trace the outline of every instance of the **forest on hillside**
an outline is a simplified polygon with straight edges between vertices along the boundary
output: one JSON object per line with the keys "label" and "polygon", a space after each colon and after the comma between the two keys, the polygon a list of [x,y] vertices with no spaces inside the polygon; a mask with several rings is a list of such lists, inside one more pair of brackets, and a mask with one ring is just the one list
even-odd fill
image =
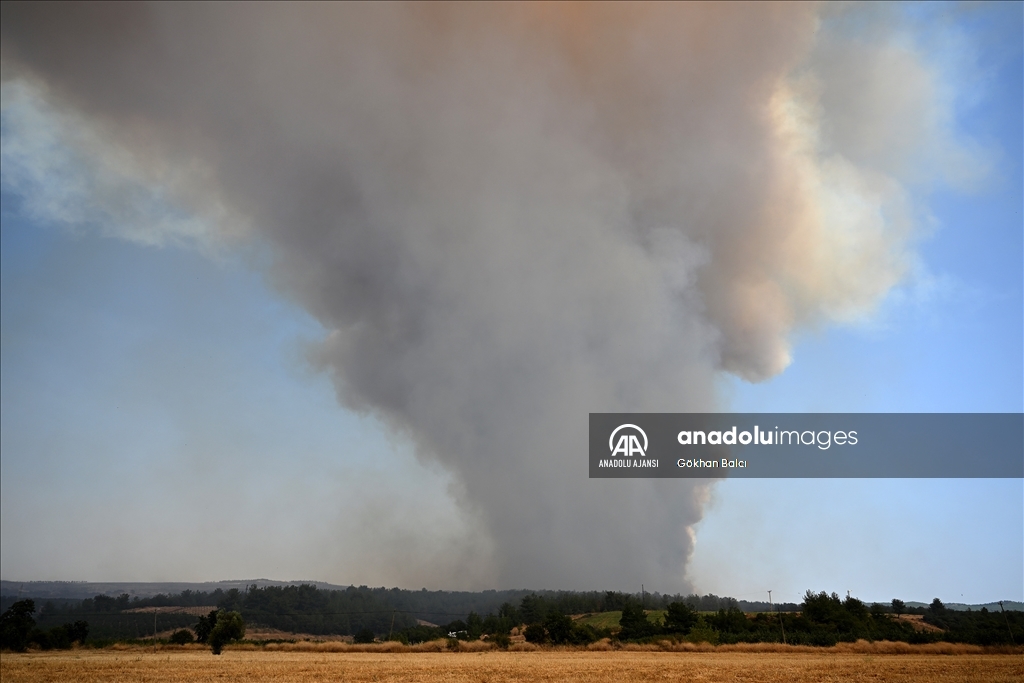
{"label": "forest on hillside", "polygon": [[[506,590],[502,591],[458,592],[356,587],[329,591],[309,584],[261,587],[254,584],[245,590],[186,591],[171,595],[160,594],[146,598],[98,595],[84,600],[46,600],[33,615],[37,627],[43,630],[87,622],[91,640],[141,639],[169,629],[194,628],[199,608],[238,611],[247,624],[313,635],[353,635],[365,640],[384,639],[417,642],[439,638],[476,639],[482,636],[503,638],[518,626],[532,642],[561,644],[584,643],[607,637],[638,641],[669,637],[711,643],[766,642],[819,645],[858,640],[896,640],[914,643],[945,641],[986,645],[1024,643],[1024,612],[953,611],[936,599],[927,607],[908,607],[898,599],[889,604],[868,604],[850,596],[842,599],[836,594],[807,592],[802,603],[752,603],[714,595],[671,595],[645,593]],[[618,627],[596,627],[571,617],[599,613],[618,613]],[[916,614],[933,629],[916,628],[899,614]],[[142,611],[146,608],[192,608],[189,613]],[[8,612],[14,601],[5,595],[2,606]]]}

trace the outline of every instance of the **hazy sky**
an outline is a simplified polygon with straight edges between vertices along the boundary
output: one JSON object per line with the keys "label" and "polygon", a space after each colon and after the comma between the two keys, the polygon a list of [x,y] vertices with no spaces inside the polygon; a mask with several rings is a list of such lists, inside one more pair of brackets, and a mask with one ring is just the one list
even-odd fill
{"label": "hazy sky", "polygon": [[5,579],[133,580],[304,579],[413,588],[550,588],[690,591],[797,601],[805,590],[850,591],[865,599],[976,601],[1024,598],[1024,482],[1017,480],[738,480],[719,482],[588,480],[585,463],[587,413],[595,411],[1021,412],[1024,408],[1024,231],[1022,227],[1022,5],[694,5],[218,6],[140,5],[3,7],[0,449],[0,572]]}

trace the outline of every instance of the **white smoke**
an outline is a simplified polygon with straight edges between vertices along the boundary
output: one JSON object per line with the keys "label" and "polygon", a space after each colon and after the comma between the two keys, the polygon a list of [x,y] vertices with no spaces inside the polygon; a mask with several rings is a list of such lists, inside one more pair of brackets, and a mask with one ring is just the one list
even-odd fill
{"label": "white smoke", "polygon": [[[333,379],[343,405],[377,415],[454,475],[459,503],[487,529],[480,563],[492,585],[606,587],[641,577],[667,588],[680,588],[709,485],[687,481],[590,481],[585,466],[587,414],[605,411],[715,411],[715,380],[723,370],[760,381],[786,368],[794,329],[866,316],[909,269],[913,219],[903,179],[920,149],[939,144],[943,165],[976,158],[953,141],[934,74],[913,50],[824,40],[819,8],[808,5],[596,5],[179,6],[79,7],[56,17],[21,5],[4,9],[4,182],[36,198],[33,208],[54,220],[96,223],[119,235],[149,243],[220,240],[244,232],[271,250],[268,278],[332,332],[310,355]],[[76,152],[75,163],[51,162],[38,139],[42,129]],[[183,219],[153,218],[153,202],[123,188],[149,188]],[[78,168],[57,196],[46,195],[57,166]],[[24,116],[30,105],[50,118]]]}

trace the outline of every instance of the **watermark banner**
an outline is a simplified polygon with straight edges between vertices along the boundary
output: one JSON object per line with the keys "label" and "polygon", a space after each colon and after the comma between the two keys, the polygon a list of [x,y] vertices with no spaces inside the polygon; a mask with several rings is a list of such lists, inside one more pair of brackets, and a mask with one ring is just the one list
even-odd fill
{"label": "watermark banner", "polygon": [[919,413],[857,414],[591,413],[589,417],[589,477],[597,478],[1024,478],[1024,413],[925,414]]}

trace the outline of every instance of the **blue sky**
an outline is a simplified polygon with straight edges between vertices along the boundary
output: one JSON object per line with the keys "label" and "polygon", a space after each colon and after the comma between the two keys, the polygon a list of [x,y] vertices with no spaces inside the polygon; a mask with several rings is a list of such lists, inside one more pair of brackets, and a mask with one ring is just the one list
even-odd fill
{"label": "blue sky", "polygon": [[[472,556],[476,521],[458,503],[452,477],[374,415],[340,407],[330,378],[307,362],[307,350],[329,332],[309,312],[269,283],[260,253],[171,243],[154,245],[43,215],[5,175],[0,236],[0,519],[0,569],[5,579],[129,580],[314,579],[343,583],[441,588],[490,587],[485,576],[451,570],[452,559]],[[791,366],[773,378],[755,385],[722,372],[716,379],[723,408],[739,412],[1024,412],[1024,230],[1022,224],[1024,81],[1021,5],[1014,3],[950,16],[933,7],[905,6],[911,38],[948,80],[957,137],[976,141],[994,160],[981,185],[964,189],[938,178],[908,183],[918,220],[913,271],[867,316],[850,323],[818,323],[794,332]],[[696,590],[743,598],[798,601],[805,590],[850,591],[863,599],[971,602],[1024,598],[1024,482],[1017,480],[735,480],[718,483],[699,523],[688,576]],[[950,59],[943,37],[956,36],[958,60]]]}
{"label": "blue sky", "polygon": [[[917,248],[926,280],[894,291],[872,320],[855,327],[834,327],[805,333],[796,346],[793,364],[782,374],[760,385],[729,379],[727,391],[736,412],[1020,412],[1024,407],[1024,346],[1022,340],[1024,230],[1022,226],[1022,57],[1018,40],[985,45],[977,60],[987,67],[990,80],[979,99],[958,112],[962,129],[981,139],[996,141],[1002,153],[998,168],[984,188],[968,194],[939,189],[925,194],[934,227]],[[870,599],[885,600],[887,592],[926,601],[932,592],[950,601],[979,600],[1000,591],[1019,596],[1024,589],[1024,487],[1019,480],[729,481],[719,486],[712,509],[700,526],[694,574],[723,587],[744,584],[742,572],[720,574],[723,566],[741,567],[753,555],[766,563],[771,583],[786,586],[785,599],[795,600],[803,584],[816,589],[823,575]],[[802,559],[797,564],[803,583],[793,580],[794,556]]]}
{"label": "blue sky", "polygon": [[[9,573],[16,578],[111,577],[122,580],[212,580],[231,576],[347,579],[334,566],[345,553],[345,538],[334,539],[329,531],[306,539],[308,525],[340,527],[374,513],[365,497],[396,495],[406,500],[383,512],[381,521],[411,505],[425,504],[453,515],[439,475],[416,465],[408,447],[388,436],[378,422],[340,409],[328,380],[307,366],[302,345],[323,332],[308,315],[269,292],[259,276],[237,261],[213,261],[187,249],[142,247],[116,239],[65,233],[20,217],[17,198],[4,192],[2,260],[3,396],[3,494],[4,538],[20,561]],[[237,535],[254,525],[279,539],[268,549]],[[70,545],[86,544],[77,563],[53,562]],[[198,553],[219,556],[213,572],[190,559]],[[302,531],[301,548],[288,544],[298,529]],[[369,534],[376,522],[359,521]],[[435,491],[417,491],[427,482]],[[357,583],[375,578],[368,571]],[[125,555],[135,568],[125,571]],[[320,546],[337,541],[334,551]],[[168,560],[167,549],[181,559]]]}

